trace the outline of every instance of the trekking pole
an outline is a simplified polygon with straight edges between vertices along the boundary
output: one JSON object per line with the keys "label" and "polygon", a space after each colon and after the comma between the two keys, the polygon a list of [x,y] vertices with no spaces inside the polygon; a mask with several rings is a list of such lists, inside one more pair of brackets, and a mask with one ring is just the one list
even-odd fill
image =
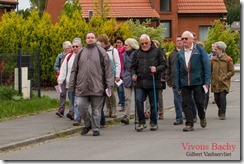
{"label": "trekking pole", "polygon": [[152,74],[153,80],[153,86],[154,100],[155,111],[156,117],[156,125],[158,129],[158,117],[157,106],[157,102],[156,97],[157,99],[156,95],[157,97],[156,92],[155,80],[155,76],[153,72]]}
{"label": "trekking pole", "polygon": [[135,112],[134,125],[135,131],[136,129],[136,122],[137,112],[136,99],[136,87],[134,85],[134,94],[135,108]]}

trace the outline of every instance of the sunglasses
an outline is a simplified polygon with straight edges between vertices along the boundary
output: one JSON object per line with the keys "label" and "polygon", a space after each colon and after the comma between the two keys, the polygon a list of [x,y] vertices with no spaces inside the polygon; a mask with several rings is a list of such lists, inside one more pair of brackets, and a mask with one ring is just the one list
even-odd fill
{"label": "sunglasses", "polygon": [[187,42],[188,38],[181,38],[181,40],[186,40]]}
{"label": "sunglasses", "polygon": [[145,43],[140,43],[140,45],[148,45],[150,43],[147,42],[143,42]]}
{"label": "sunglasses", "polygon": [[75,46],[71,46],[74,48],[78,48],[80,46],[77,45]]}

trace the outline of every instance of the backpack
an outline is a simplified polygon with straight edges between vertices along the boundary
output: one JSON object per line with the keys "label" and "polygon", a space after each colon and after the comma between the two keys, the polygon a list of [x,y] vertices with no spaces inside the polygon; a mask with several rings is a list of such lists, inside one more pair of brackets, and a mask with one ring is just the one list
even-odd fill
{"label": "backpack", "polygon": [[229,56],[228,55],[226,60],[227,64],[227,73],[229,70],[230,65],[229,67],[230,64],[230,61],[233,59]]}
{"label": "backpack", "polygon": [[112,56],[113,60],[109,58],[113,71],[115,77],[116,75],[116,68],[114,62],[114,48],[110,51],[112,51]]}

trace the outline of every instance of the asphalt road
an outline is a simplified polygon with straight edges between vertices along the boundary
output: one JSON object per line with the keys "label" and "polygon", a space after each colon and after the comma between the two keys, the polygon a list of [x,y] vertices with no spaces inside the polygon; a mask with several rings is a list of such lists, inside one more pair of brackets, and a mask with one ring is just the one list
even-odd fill
{"label": "asphalt road", "polygon": [[219,120],[217,113],[217,105],[210,102],[207,111],[207,128],[201,128],[200,126],[199,121],[194,125],[195,131],[191,132],[182,132],[184,125],[173,126],[175,115],[174,109],[172,109],[165,111],[165,120],[159,120],[159,129],[156,131],[150,131],[149,127],[142,132],[136,132],[134,129],[134,124],[126,125],[121,124],[115,125],[102,129],[100,137],[93,137],[91,131],[87,136],[82,136],[78,133],[74,135],[49,141],[39,144],[0,154],[0,159],[9,160],[93,160],[118,160],[122,161],[129,160],[209,160],[241,160],[241,123],[240,100],[240,74],[237,74],[232,78],[231,91],[227,96],[227,116],[226,120]]}

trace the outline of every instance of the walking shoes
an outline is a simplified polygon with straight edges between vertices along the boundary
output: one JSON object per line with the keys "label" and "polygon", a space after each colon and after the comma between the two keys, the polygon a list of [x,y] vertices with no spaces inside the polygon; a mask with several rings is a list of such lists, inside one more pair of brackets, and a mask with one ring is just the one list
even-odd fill
{"label": "walking shoes", "polygon": [[192,126],[186,125],[185,129],[184,127],[183,130],[185,132],[195,131],[194,130],[194,128]]}
{"label": "walking shoes", "polygon": [[140,132],[148,126],[145,124],[139,124],[136,130],[139,132]]}
{"label": "walking shoes", "polygon": [[207,126],[207,122],[205,117],[204,119],[200,119],[200,124],[202,128],[205,128]]}
{"label": "walking shoes", "polygon": [[121,123],[128,124],[129,124],[129,119],[127,115],[124,115],[121,119]]}
{"label": "walking shoes", "polygon": [[81,135],[85,135],[93,128],[89,127],[84,127],[81,132]]}
{"label": "walking shoes", "polygon": [[59,109],[55,114],[60,117],[63,117],[64,115],[64,110],[63,109]]}
{"label": "walking shoes", "polygon": [[176,120],[174,123],[174,125],[182,125],[183,124],[183,120]]}
{"label": "walking shoes", "polygon": [[151,124],[150,130],[152,131],[156,131],[157,130],[157,126],[155,124]]}

